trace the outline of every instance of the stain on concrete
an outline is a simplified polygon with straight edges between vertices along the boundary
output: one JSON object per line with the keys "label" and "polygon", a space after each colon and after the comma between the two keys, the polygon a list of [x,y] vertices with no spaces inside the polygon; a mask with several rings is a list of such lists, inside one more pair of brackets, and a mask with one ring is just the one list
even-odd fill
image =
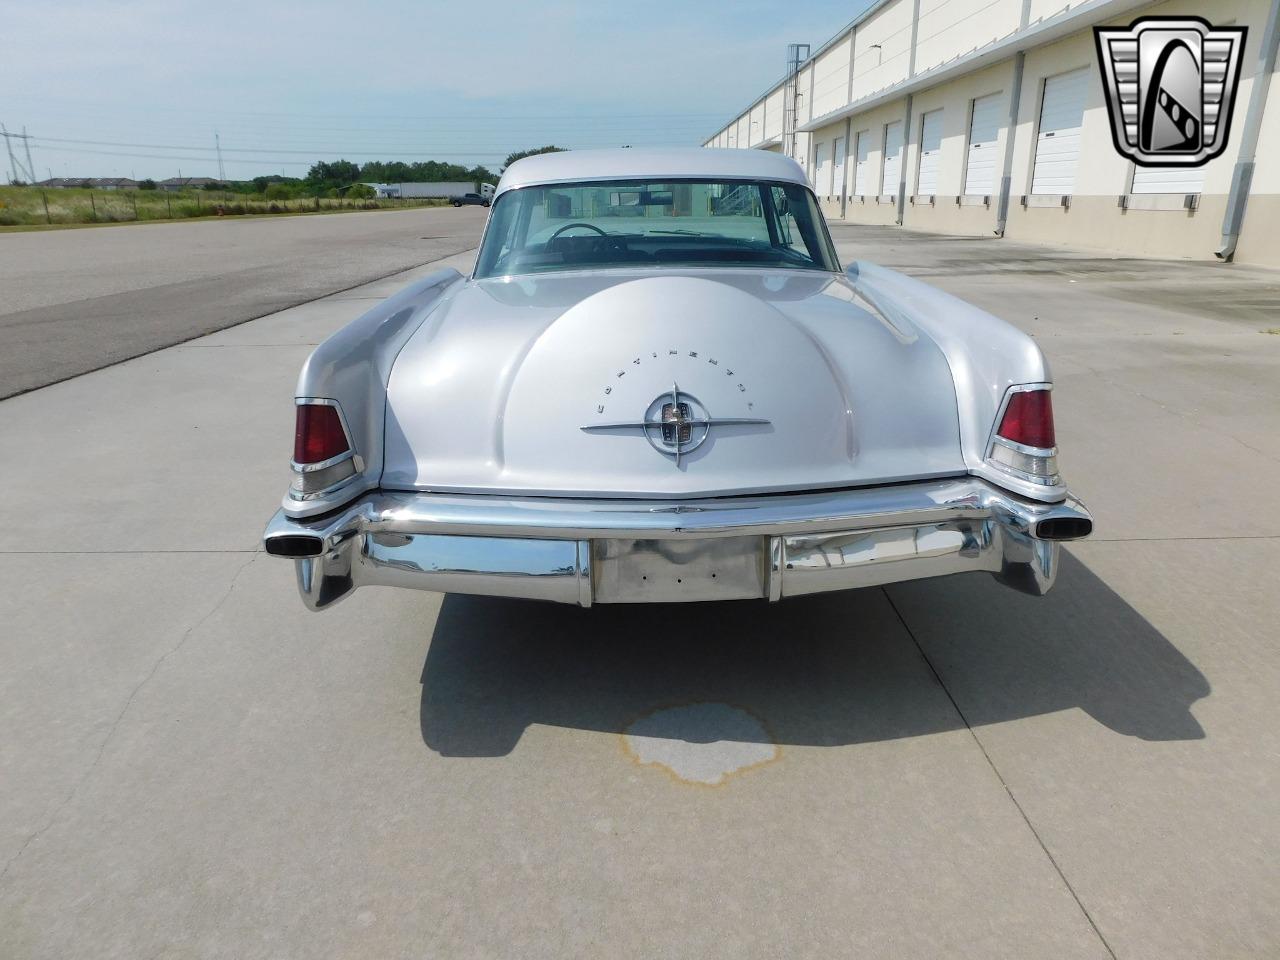
{"label": "stain on concrete", "polygon": [[761,720],[746,710],[723,703],[696,703],[657,710],[641,717],[628,726],[622,735],[624,750],[637,764],[658,766],[679,781],[709,786],[719,786],[731,777],[762,766],[779,758],[781,751]]}

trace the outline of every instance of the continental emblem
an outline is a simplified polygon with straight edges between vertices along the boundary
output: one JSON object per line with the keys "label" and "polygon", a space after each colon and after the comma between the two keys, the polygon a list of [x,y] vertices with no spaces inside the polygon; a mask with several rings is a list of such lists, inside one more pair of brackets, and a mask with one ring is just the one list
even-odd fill
{"label": "continental emblem", "polygon": [[626,430],[641,430],[654,448],[673,457],[678,467],[682,456],[693,451],[707,439],[713,427],[732,425],[769,425],[768,419],[746,418],[712,417],[701,403],[692,395],[682,391],[674,382],[672,388],[657,397],[650,403],[641,420],[586,425],[580,428],[588,432]]}
{"label": "continental emblem", "polygon": [[1143,167],[1197,167],[1220,155],[1226,148],[1247,32],[1247,27],[1215,27],[1199,17],[1147,17],[1136,20],[1127,28],[1094,27],[1115,149]]}

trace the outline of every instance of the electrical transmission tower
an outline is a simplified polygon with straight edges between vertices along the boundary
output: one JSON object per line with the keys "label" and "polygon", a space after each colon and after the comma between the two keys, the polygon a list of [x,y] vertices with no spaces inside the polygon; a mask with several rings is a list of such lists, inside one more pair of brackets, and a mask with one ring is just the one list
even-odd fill
{"label": "electrical transmission tower", "polygon": [[27,162],[27,171],[29,176],[28,183],[35,183],[35,170],[31,155],[30,139],[24,124],[22,133]]}
{"label": "electrical transmission tower", "polygon": [[[29,143],[31,137],[27,134],[25,125],[21,134],[9,133],[0,122],[0,137],[4,137],[11,166],[11,182],[19,180],[19,172],[24,173],[26,183],[34,183],[36,179]],[[25,168],[13,151],[13,140],[23,141],[26,157],[26,163]]]}

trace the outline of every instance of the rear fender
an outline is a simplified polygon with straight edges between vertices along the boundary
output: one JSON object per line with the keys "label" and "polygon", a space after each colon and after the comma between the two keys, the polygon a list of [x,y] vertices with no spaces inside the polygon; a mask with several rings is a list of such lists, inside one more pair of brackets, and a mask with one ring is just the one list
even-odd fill
{"label": "rear fender", "polygon": [[297,399],[330,399],[338,402],[363,470],[360,481],[345,485],[331,498],[297,501],[286,495],[282,506],[288,517],[301,518],[326,512],[379,485],[383,467],[383,436],[388,381],[393,362],[404,345],[463,277],[457,270],[448,267],[424,277],[334,333],[314,350],[302,368],[295,394]]}
{"label": "rear fender", "polygon": [[1065,483],[1049,487],[1022,481],[987,464],[985,459],[995,420],[1010,385],[1053,383],[1048,363],[1034,339],[1010,324],[958,298],[892,270],[860,260],[845,271],[860,295],[889,322],[901,328],[916,330],[933,340],[944,354],[951,371],[956,396],[963,458],[971,473],[1032,499],[1057,503],[1068,495]]}

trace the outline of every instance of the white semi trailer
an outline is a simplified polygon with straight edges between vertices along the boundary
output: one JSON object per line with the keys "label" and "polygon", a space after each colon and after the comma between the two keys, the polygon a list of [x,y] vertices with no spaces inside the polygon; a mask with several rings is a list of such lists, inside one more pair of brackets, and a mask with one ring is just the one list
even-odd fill
{"label": "white semi trailer", "polygon": [[470,193],[478,193],[486,199],[491,199],[495,189],[494,185],[486,183],[477,184],[471,180],[464,182],[410,182],[391,184],[373,184],[379,197],[404,198],[449,198]]}

